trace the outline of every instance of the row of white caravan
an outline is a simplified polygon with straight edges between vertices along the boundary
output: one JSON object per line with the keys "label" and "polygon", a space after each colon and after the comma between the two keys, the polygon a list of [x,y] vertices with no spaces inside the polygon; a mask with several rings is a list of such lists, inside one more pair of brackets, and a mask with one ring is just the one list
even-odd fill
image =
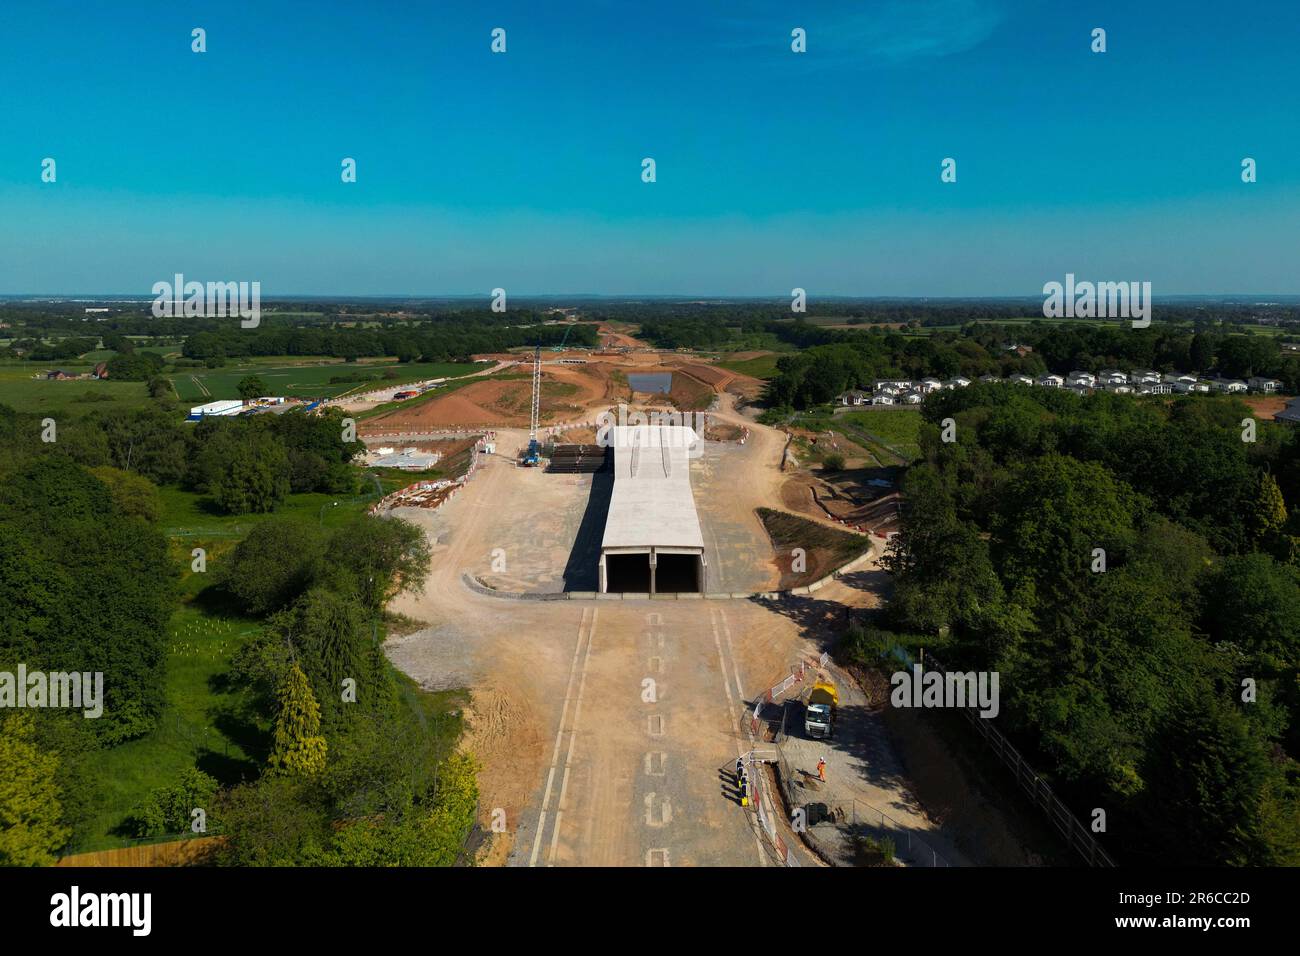
{"label": "row of white caravan", "polygon": [[[1036,378],[1023,374],[1013,374],[1005,379],[992,375],[980,376],[980,383],[997,382],[1063,389],[1084,395],[1098,389],[1118,394],[1187,394],[1217,392],[1228,394],[1270,394],[1278,391],[1283,383],[1264,377],[1253,377],[1246,381],[1225,378],[1201,379],[1194,375],[1179,373],[1161,373],[1151,370],[1135,370],[1127,373],[1117,370],[1103,370],[1098,373],[1075,371],[1066,376],[1050,373]],[[965,388],[973,381],[960,375],[944,381],[933,377],[919,380],[880,380],[875,383],[873,392],[851,390],[839,396],[839,404],[849,406],[874,405],[916,405],[922,403],[926,395],[946,389]]]}

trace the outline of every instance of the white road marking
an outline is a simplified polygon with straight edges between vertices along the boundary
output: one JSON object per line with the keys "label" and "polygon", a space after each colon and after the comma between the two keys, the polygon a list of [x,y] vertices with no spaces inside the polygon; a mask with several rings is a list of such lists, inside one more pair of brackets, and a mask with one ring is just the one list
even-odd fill
{"label": "white road marking", "polygon": [[581,669],[573,719],[570,730],[570,739],[553,826],[551,845],[547,865],[554,865],[563,814],[565,807],[568,783],[573,756],[574,748],[585,688],[585,682],[599,611],[594,608],[588,632],[587,646]]}
{"label": "white road marking", "polygon": [[656,792],[649,792],[644,799],[646,825],[655,828],[661,828],[670,824],[672,815],[670,802],[667,796],[662,798],[662,811],[659,819],[655,820],[654,808]]}
{"label": "white road marking", "polygon": [[[737,757],[741,757],[746,752],[742,749],[740,728],[737,720],[737,701],[728,678],[726,662],[718,626],[718,619],[722,615],[720,610],[710,609],[710,620],[718,656],[725,691],[728,703],[728,718],[736,745]],[[750,814],[746,812],[747,821],[750,826],[760,864],[762,866],[768,866],[767,854],[757,831],[757,824]],[[723,615],[723,623],[725,628],[725,619]]]}
{"label": "white road marking", "polygon": [[718,613],[721,623],[728,653],[731,659],[735,685],[735,691],[739,701],[745,702],[746,698],[743,692],[743,687],[738,670],[738,666],[730,631],[729,624],[723,611],[719,609]]}
{"label": "white road marking", "polygon": [[587,628],[588,610],[592,610],[592,631],[594,631],[595,609],[583,608],[581,619],[560,719],[553,750],[552,763],[549,770],[541,809],[539,815],[534,844],[530,859],[529,866],[536,866],[545,829],[551,791],[554,783],[569,705],[570,698],[578,669],[578,663],[584,639],[584,632]]}

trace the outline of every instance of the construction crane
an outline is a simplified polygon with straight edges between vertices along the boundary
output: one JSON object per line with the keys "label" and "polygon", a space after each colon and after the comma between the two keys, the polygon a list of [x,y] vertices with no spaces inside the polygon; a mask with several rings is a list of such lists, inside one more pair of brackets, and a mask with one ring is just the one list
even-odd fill
{"label": "construction crane", "polygon": [[569,325],[564,334],[558,346],[553,347],[552,351],[559,352],[564,351],[565,344],[569,335],[577,323],[575,322]]}
{"label": "construction crane", "polygon": [[540,403],[540,380],[541,376],[540,359],[540,345],[535,347],[533,369],[532,394],[529,443],[523,462],[525,467],[537,467],[540,462],[540,447],[537,437]]}
{"label": "construction crane", "polygon": [[[537,439],[540,405],[540,382],[541,378],[540,357],[540,344],[535,347],[533,368],[532,401],[530,424],[529,444],[522,463],[527,467],[537,467],[540,463],[540,445]],[[562,351],[569,335],[575,325],[571,324],[565,333],[555,351]]]}

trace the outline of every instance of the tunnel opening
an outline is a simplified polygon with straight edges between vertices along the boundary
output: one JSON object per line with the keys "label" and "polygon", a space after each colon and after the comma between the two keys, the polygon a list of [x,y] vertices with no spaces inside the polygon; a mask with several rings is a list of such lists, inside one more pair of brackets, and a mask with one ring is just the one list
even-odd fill
{"label": "tunnel opening", "polygon": [[606,554],[606,592],[649,593],[651,590],[650,556],[647,552],[628,554]]}
{"label": "tunnel opening", "polygon": [[698,593],[702,591],[701,571],[701,557],[697,554],[680,554],[659,552],[657,556],[655,579],[655,593]]}

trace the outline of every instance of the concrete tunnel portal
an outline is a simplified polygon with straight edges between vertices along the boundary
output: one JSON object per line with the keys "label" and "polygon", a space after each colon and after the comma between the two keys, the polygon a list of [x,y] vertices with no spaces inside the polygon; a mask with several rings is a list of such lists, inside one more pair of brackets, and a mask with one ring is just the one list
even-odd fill
{"label": "concrete tunnel portal", "polygon": [[702,593],[706,590],[707,566],[702,535],[689,478],[689,463],[702,447],[702,439],[688,426],[610,426],[606,439],[614,450],[614,484],[599,558],[599,584],[601,593],[663,594],[668,593]]}

